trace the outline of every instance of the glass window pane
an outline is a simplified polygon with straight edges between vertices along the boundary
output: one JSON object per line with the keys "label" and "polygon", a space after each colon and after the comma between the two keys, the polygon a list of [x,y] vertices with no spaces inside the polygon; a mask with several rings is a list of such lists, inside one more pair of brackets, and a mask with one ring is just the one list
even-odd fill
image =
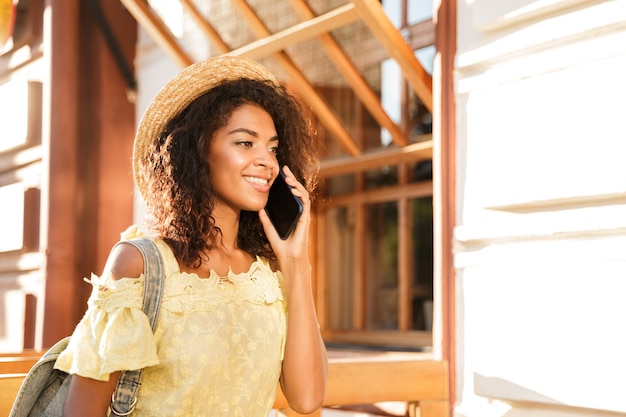
{"label": "glass window pane", "polygon": [[328,196],[335,196],[352,193],[356,191],[355,180],[354,174],[347,175],[326,178],[323,180],[324,194]]}
{"label": "glass window pane", "polygon": [[422,21],[432,19],[433,15],[433,0],[407,0],[407,20],[408,26]]}
{"label": "glass window pane", "polygon": [[384,188],[387,187],[397,185],[398,181],[398,170],[397,166],[387,166],[376,170],[370,170],[365,172],[365,189],[367,190]]}
{"label": "glass window pane", "polygon": [[429,20],[433,18],[433,0],[383,0],[382,3],[384,9],[387,15],[396,28],[403,28],[404,26],[403,8],[406,7],[406,25],[410,25]]}
{"label": "glass window pane", "polygon": [[[402,117],[402,89],[404,86],[403,76],[400,67],[394,59],[386,59],[381,64],[381,105],[390,118],[397,124],[401,123]],[[388,146],[392,141],[391,134],[385,129],[381,127],[380,134],[381,142],[383,146]]]}
{"label": "glass window pane", "polygon": [[396,28],[401,28],[402,24],[402,3],[397,0],[383,0],[382,3],[383,8],[386,13],[388,17]]}
{"label": "glass window pane", "polygon": [[354,209],[349,207],[327,209],[325,218],[326,230],[326,250],[325,255],[327,296],[328,320],[329,327],[334,330],[351,330],[353,326],[354,260]]}
{"label": "glass window pane", "polygon": [[[407,108],[407,119],[409,134],[409,140],[413,143],[423,140],[423,135],[427,135],[432,133],[432,114],[424,105],[413,90],[409,88]],[[415,55],[428,73],[432,74],[436,50],[434,46],[429,46],[415,51]]]}
{"label": "glass window pane", "polygon": [[432,180],[432,160],[424,160],[426,161],[421,161],[414,164],[411,169],[409,181],[411,182],[430,181]]}
{"label": "glass window pane", "polygon": [[432,115],[416,95],[412,95],[408,111],[409,139],[410,143],[417,143],[431,138],[432,130]]}
{"label": "glass window pane", "polygon": [[[370,330],[397,330],[399,321],[398,267],[399,235],[398,202],[392,201],[383,203],[366,205],[364,222],[366,226],[364,240],[362,244],[364,249],[365,311],[365,329]],[[328,318],[329,329],[338,330],[349,330],[354,328],[354,286],[358,277],[354,277],[355,231],[355,207],[338,207],[326,210],[326,250],[325,254]],[[409,270],[413,271],[412,278],[411,329],[431,331],[432,327],[433,273],[433,224],[432,197],[424,197],[409,200],[411,251]]]}
{"label": "glass window pane", "polygon": [[436,48],[433,44],[423,48],[417,49],[414,53],[417,58],[428,73],[432,75],[433,72],[434,60],[436,53]]}
{"label": "glass window pane", "polygon": [[366,327],[371,330],[378,329],[394,330],[398,328],[398,217],[397,202],[384,203],[366,206],[366,215],[365,258],[367,322]]}
{"label": "glass window pane", "polygon": [[[408,131],[409,141],[413,143],[424,140],[424,135],[432,134],[432,115],[413,90],[406,82],[396,61],[389,58],[381,63],[382,80],[381,101],[383,108],[392,120],[400,126]],[[415,55],[423,66],[426,71],[432,74],[436,50],[434,46],[429,46],[415,51]],[[392,141],[391,136],[386,129],[380,128],[380,142],[382,146],[389,146]]]}
{"label": "glass window pane", "polygon": [[412,214],[412,224],[413,252],[412,256],[413,264],[412,268],[413,272],[413,301],[412,305],[413,313],[413,330],[432,330],[432,324],[433,276],[433,218],[432,197],[425,197],[416,199],[410,200],[410,211]]}

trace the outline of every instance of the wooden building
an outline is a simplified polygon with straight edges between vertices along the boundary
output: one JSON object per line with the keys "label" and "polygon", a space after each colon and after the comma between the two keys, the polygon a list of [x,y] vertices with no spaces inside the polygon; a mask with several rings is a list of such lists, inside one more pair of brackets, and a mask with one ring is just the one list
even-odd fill
{"label": "wooden building", "polygon": [[[136,122],[158,89],[181,68],[206,57],[228,53],[248,56],[265,63],[302,102],[315,124],[320,158],[320,184],[312,227],[316,302],[324,337],[335,359],[349,354],[395,367],[400,356],[418,383],[392,380],[390,391],[403,392],[405,386],[431,399],[407,407],[408,414],[425,416],[585,416],[626,415],[624,388],[626,338],[617,330],[625,324],[626,311],[618,296],[626,290],[626,172],[619,158],[626,149],[620,112],[624,109],[626,54],[626,2],[622,0],[279,0],[120,0],[0,0],[0,229],[0,352],[40,349],[70,333],[82,315],[91,288],[81,278],[101,271],[109,250],[129,224],[141,222],[142,204],[133,187],[130,159]],[[385,367],[363,371],[370,379]],[[348,402],[349,390],[337,390]],[[413,367],[418,362],[436,367]]]}
{"label": "wooden building", "polygon": [[[265,63],[301,101],[315,123],[320,156],[320,190],[315,211],[312,252],[319,317],[326,341],[332,349],[421,352],[444,363],[452,345],[433,343],[433,315],[439,316],[439,336],[450,328],[451,296],[449,263],[451,226],[448,199],[453,196],[450,163],[433,164],[434,134],[453,142],[452,125],[437,115],[453,113],[450,77],[454,43],[454,7],[450,2],[435,10],[430,2],[414,2],[336,1],[247,2],[243,1],[182,2],[12,0],[14,25],[0,52],[0,91],[3,126],[11,126],[0,151],[0,199],[4,201],[0,254],[1,352],[44,348],[71,332],[85,310],[90,288],[81,279],[102,269],[110,247],[129,224],[141,222],[142,206],[133,188],[130,160],[136,121],[159,86],[181,68],[205,57],[226,53],[246,55]],[[434,282],[434,268],[448,277]],[[440,161],[452,157],[440,146]],[[434,100],[433,85],[441,94]],[[436,17],[448,23],[436,26]]]}
{"label": "wooden building", "polygon": [[29,0],[2,2],[15,4],[12,36],[4,42],[0,59],[0,83],[1,123],[5,130],[0,141],[0,198],[2,202],[2,235],[0,253],[0,285],[2,297],[0,350],[7,351],[46,347],[70,332],[84,312],[90,289],[80,281],[92,271],[101,270],[112,243],[119,239],[119,230],[127,226],[133,219],[133,182],[129,167],[135,125],[134,104],[129,101],[127,81],[119,69],[106,34],[115,40],[113,49],[131,66],[135,54],[136,22],[119,3]]}

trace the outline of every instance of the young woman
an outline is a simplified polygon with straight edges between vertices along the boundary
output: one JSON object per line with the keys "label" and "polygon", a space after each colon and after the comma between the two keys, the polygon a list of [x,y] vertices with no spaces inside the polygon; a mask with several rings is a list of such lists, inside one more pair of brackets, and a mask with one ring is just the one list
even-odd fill
{"label": "young woman", "polygon": [[[167,417],[212,416],[266,417],[272,408],[278,381],[292,409],[305,415],[319,408],[323,401],[327,375],[327,357],[317,322],[311,288],[311,270],[307,250],[311,197],[317,166],[312,140],[297,102],[277,82],[272,74],[256,62],[236,57],[218,57],[188,67],[166,85],[154,99],[141,120],[135,141],[134,170],[136,183],[149,209],[148,234],[154,239],[165,262],[166,278],[158,324],[154,333],[141,309],[143,286],[143,257],[132,245],[120,244],[112,251],[102,275],[90,278],[94,287],[87,312],[75,330],[70,343],[55,366],[72,374],[63,416],[106,416],[120,370],[144,369],[133,416]],[[285,240],[279,237],[264,209],[270,188],[282,168],[294,195],[302,200],[304,208],[293,233]],[[133,227],[122,236],[125,240],[141,234]]]}

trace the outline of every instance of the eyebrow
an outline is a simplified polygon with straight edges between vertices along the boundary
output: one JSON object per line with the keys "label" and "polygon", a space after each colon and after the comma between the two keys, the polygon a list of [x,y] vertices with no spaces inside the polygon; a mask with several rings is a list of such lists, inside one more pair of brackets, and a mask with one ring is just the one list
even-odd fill
{"label": "eyebrow", "polygon": [[[245,128],[238,128],[229,132],[228,135],[229,135],[242,132],[247,134],[256,138],[258,137],[258,133],[255,131]],[[279,140],[278,136],[273,136],[275,137],[270,138],[270,141],[277,141]]]}
{"label": "eyebrow", "polygon": [[255,137],[258,137],[258,133],[252,130],[244,128],[238,128],[233,130],[228,133],[229,135],[241,132],[243,132]]}

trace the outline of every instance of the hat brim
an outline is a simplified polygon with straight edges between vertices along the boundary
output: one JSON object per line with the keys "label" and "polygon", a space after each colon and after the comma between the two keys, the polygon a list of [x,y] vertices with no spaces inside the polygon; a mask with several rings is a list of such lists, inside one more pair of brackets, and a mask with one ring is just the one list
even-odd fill
{"label": "hat brim", "polygon": [[152,101],[144,113],[140,121],[135,138],[133,154],[133,169],[136,185],[145,200],[147,189],[148,179],[143,176],[141,167],[148,163],[153,142],[159,138],[168,123],[188,106],[193,101],[223,81],[234,80],[245,78],[259,80],[268,80],[278,85],[276,78],[270,71],[260,64],[250,59],[236,56],[221,56],[208,59],[189,66],[180,72],[162,88]]}

